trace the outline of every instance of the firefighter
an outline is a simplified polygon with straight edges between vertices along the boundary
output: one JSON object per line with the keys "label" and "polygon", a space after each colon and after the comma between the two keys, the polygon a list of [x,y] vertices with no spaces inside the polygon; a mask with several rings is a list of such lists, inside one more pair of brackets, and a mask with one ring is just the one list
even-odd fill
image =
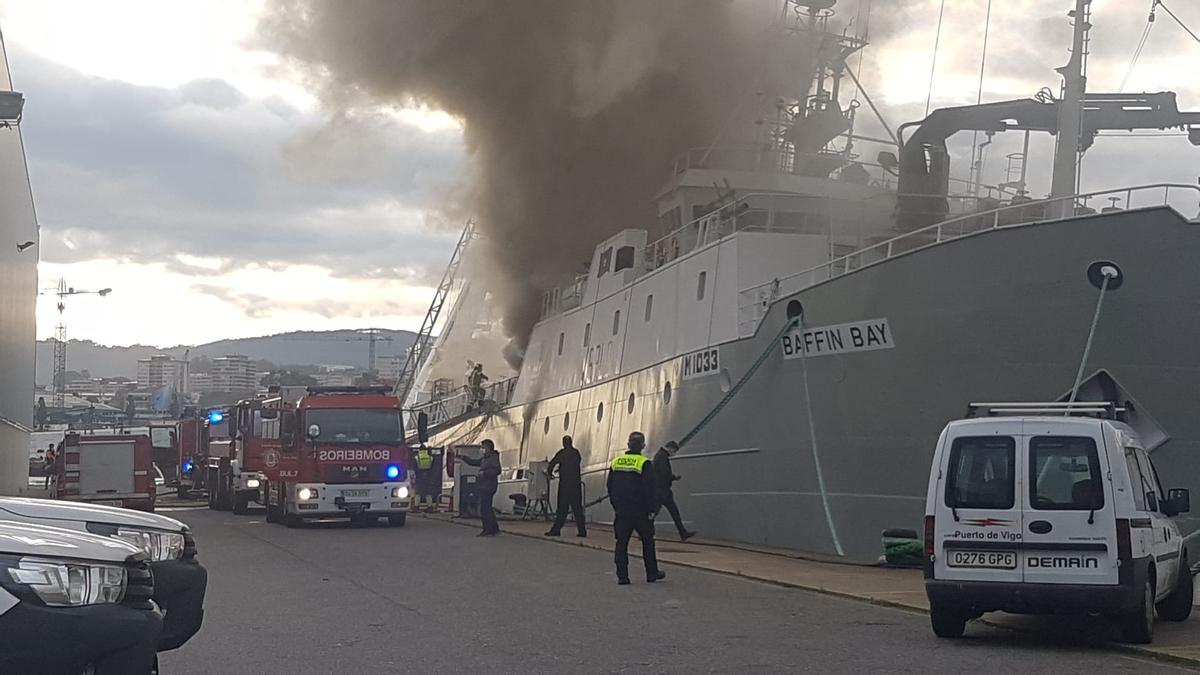
{"label": "firefighter", "polygon": [[[426,446],[421,445],[416,454],[416,485],[418,493],[418,509],[430,511],[434,510],[437,504],[437,496],[432,487],[431,473],[433,475],[433,456]],[[431,503],[426,503],[427,497]]]}
{"label": "firefighter", "polygon": [[482,530],[478,536],[494,536],[500,534],[493,504],[494,497],[498,487],[498,478],[502,470],[499,455],[495,448],[494,442],[490,439],[484,439],[481,443],[483,454],[478,460],[459,455],[459,459],[465,463],[480,468],[476,480],[476,487],[479,493]]}
{"label": "firefighter", "polygon": [[672,484],[682,478],[673,473],[670,461],[670,457],[678,452],[679,446],[675,441],[669,441],[666,445],[658,450],[653,460],[655,476],[657,484],[657,499],[659,504],[666,507],[674,522],[679,534],[680,540],[686,541],[697,533],[686,530],[681,515],[673,494]]}
{"label": "firefighter", "polygon": [[475,407],[483,403],[485,396],[484,383],[489,379],[483,372],[483,367],[482,363],[476,363],[473,367],[468,377],[468,386],[471,398],[471,407]]}
{"label": "firefighter", "polygon": [[561,530],[566,521],[568,509],[574,514],[578,537],[587,537],[581,478],[581,467],[582,459],[580,451],[573,446],[572,436],[562,436],[562,447],[551,460],[547,469],[548,476],[552,477],[556,466],[559,473],[559,480],[555,522],[550,530],[545,533],[546,536],[560,536]]}
{"label": "firefighter", "polygon": [[641,539],[647,582],[652,583],[662,580],[667,576],[657,565],[654,537],[653,518],[658,508],[656,497],[656,485],[652,461],[641,454],[645,446],[645,436],[640,432],[632,432],[628,438],[627,451],[613,460],[607,480],[608,496],[615,514],[613,527],[616,540],[614,558],[619,585],[628,585],[630,581],[628,574],[628,545],[632,534],[636,531]]}

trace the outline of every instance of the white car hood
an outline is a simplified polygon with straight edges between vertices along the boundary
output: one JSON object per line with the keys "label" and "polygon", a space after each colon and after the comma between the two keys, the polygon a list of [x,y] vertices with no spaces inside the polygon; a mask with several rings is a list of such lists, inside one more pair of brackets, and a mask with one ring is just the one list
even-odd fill
{"label": "white car hood", "polygon": [[0,519],[28,522],[37,520],[54,521],[67,521],[101,523],[180,532],[187,528],[182,522],[162,515],[122,508],[77,502],[43,499],[12,497],[0,497]]}
{"label": "white car hood", "polygon": [[0,519],[0,554],[57,558],[70,558],[121,563],[130,556],[139,553],[139,549],[119,539],[58,528]]}

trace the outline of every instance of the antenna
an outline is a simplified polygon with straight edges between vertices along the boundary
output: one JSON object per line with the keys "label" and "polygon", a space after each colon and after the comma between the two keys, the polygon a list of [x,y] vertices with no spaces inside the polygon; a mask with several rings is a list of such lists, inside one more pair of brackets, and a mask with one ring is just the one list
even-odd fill
{"label": "antenna", "polygon": [[1059,217],[1068,217],[1074,213],[1074,202],[1067,198],[1077,193],[1078,169],[1082,131],[1083,102],[1086,91],[1086,56],[1091,26],[1090,0],[1076,0],[1076,7],[1068,14],[1074,21],[1074,28],[1071,57],[1068,63],[1057,70],[1064,78],[1062,99],[1059,104],[1057,141],[1052,179],[1051,198],[1060,200],[1052,207],[1060,209]]}

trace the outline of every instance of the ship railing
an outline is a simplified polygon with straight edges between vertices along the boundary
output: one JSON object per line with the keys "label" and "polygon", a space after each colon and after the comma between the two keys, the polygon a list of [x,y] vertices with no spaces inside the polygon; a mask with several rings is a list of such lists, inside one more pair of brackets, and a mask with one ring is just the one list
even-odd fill
{"label": "ship railing", "polygon": [[953,218],[866,246],[813,267],[744,289],[739,294],[739,334],[743,337],[753,336],[773,301],[823,282],[876,264],[904,254],[979,232],[1098,213],[1086,205],[1090,200],[1109,201],[1110,205],[1101,209],[1101,213],[1159,206],[1181,207],[1185,203],[1195,207],[1200,199],[1200,185],[1160,183],[1079,194],[1066,197],[1029,201]]}
{"label": "ship railing", "polygon": [[[766,173],[825,178],[894,190],[897,181],[896,166],[886,167],[880,163],[861,160],[861,154],[830,151],[810,153],[798,153],[787,143],[775,146],[725,145],[691,148],[674,160],[674,174],[679,175],[690,169],[709,170],[731,170],[752,173]],[[1010,198],[1019,193],[1014,186],[1005,184],[992,185],[951,177],[950,184],[962,194],[995,199]],[[895,147],[891,143],[862,137],[854,137],[858,140],[887,147]],[[806,173],[806,168],[812,168],[812,173]]]}
{"label": "ship railing", "polygon": [[[470,388],[464,385],[443,396],[418,404],[408,410],[407,429],[416,429],[417,414],[424,411],[428,417],[428,425],[432,427],[464,415],[478,406],[480,402]],[[485,386],[482,400],[498,406],[508,405],[513,399],[517,383],[517,377],[507,377]]]}

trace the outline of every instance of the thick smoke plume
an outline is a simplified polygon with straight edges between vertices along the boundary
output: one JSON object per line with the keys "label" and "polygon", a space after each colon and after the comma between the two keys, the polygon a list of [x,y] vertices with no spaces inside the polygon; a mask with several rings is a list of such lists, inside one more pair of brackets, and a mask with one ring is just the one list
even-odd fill
{"label": "thick smoke plume", "polygon": [[259,30],[269,44],[319,77],[328,102],[350,107],[366,103],[427,104],[463,119],[472,165],[472,207],[485,233],[497,296],[502,300],[506,327],[519,353],[540,308],[540,291],[561,282],[585,262],[600,239],[624,228],[652,226],[655,218],[654,197],[670,177],[674,160],[688,150],[712,145],[755,93],[755,79],[763,61],[763,30],[782,4],[771,0],[526,0],[511,2],[471,0],[271,0]]}

